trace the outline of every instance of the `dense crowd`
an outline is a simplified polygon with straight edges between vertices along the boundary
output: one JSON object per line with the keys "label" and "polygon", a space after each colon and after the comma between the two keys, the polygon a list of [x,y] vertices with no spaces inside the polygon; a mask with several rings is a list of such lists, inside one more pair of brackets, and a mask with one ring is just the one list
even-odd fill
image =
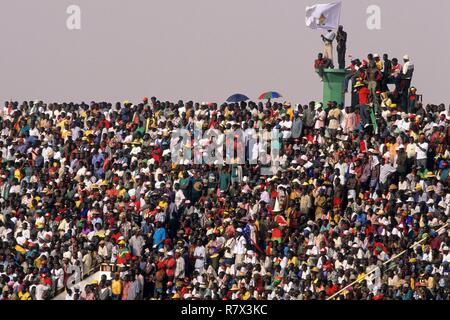
{"label": "dense crowd", "polygon": [[[6,102],[0,118],[0,279],[1,299],[38,300],[50,299],[66,288],[66,300],[200,299],[249,300],[328,299],[338,292],[337,299],[418,299],[449,300],[449,208],[450,114],[445,105],[421,104],[414,89],[404,81],[412,65],[403,68],[385,56],[384,62],[375,54],[363,61],[353,60],[347,81],[352,83],[352,103],[345,107],[334,102],[300,105],[272,102],[207,103],[179,102],[175,103],[145,98],[139,104],[98,102],[84,103]],[[171,133],[180,128],[191,131],[213,128],[224,134],[240,128],[245,132],[245,164],[210,165],[171,161]],[[249,164],[248,137],[262,130],[279,130],[279,148],[283,163],[273,175],[261,175],[262,164]],[[77,283],[97,270],[102,263],[114,270],[80,290]]]}

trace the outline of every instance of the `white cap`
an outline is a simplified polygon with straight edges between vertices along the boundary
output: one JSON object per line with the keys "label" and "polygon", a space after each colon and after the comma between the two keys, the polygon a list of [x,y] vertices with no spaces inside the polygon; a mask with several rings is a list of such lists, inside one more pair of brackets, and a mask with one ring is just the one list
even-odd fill
{"label": "white cap", "polygon": [[410,60],[410,59],[409,55],[404,55],[403,58],[405,60]]}

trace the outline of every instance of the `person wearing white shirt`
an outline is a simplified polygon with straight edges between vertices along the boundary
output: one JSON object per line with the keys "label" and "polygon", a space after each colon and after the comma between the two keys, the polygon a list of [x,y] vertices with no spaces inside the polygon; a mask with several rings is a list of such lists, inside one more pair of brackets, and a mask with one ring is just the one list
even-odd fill
{"label": "person wearing white shirt", "polygon": [[449,264],[450,262],[450,256],[449,247],[445,245],[442,250],[443,250],[443,258],[442,263],[448,262]]}
{"label": "person wearing white shirt", "polygon": [[40,137],[39,136],[39,132],[38,128],[33,125],[34,126],[32,129],[31,127],[29,132],[30,136]]}
{"label": "person wearing white shirt", "polygon": [[411,61],[409,56],[407,55],[406,55],[403,57],[404,63],[402,70],[402,74],[404,78],[404,79],[411,80],[413,75],[414,69],[414,65]]}
{"label": "person wearing white shirt", "polygon": [[238,234],[236,238],[236,240],[234,248],[235,260],[235,264],[238,265],[242,263],[245,253],[246,255],[247,247],[246,249],[247,242],[245,238],[241,233],[242,233],[242,229],[241,228],[237,228],[236,230]]}
{"label": "person wearing white shirt", "polygon": [[270,194],[265,190],[261,193],[260,200],[265,202],[266,204],[270,204]]}
{"label": "person wearing white shirt", "polygon": [[331,30],[327,30],[328,33],[326,35],[322,35],[322,39],[325,45],[324,50],[324,57],[330,59],[333,66],[333,41],[334,41],[336,37],[336,33]]}
{"label": "person wearing white shirt", "polygon": [[291,135],[292,121],[290,121],[288,116],[286,115],[284,118],[284,120],[280,122],[281,129],[282,131],[283,139],[289,139]]}
{"label": "person wearing white shirt", "polygon": [[50,288],[47,286],[43,284],[39,284],[36,286],[35,297],[36,295],[36,300],[44,300],[46,295],[46,293]]}
{"label": "person wearing white shirt", "polygon": [[57,290],[59,290],[63,288],[64,286],[64,271],[63,269],[58,262],[56,265],[56,267],[51,271],[52,277],[55,283],[56,289]]}
{"label": "person wearing white shirt", "polygon": [[425,136],[423,134],[421,135],[420,135],[418,143],[416,145],[416,154],[417,166],[423,168],[425,168],[427,163],[427,158],[428,144],[425,140]]}
{"label": "person wearing white shirt", "polygon": [[202,273],[204,269],[205,260],[206,256],[206,251],[204,246],[202,245],[201,240],[199,240],[195,249],[193,255],[195,259],[195,270],[199,272],[200,273]]}

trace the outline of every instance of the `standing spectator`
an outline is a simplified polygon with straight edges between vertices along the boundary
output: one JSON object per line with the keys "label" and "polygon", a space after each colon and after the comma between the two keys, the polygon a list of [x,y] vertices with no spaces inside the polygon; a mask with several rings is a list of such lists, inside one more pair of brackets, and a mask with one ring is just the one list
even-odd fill
{"label": "standing spectator", "polygon": [[338,28],[337,37],[336,35],[337,45],[338,59],[339,69],[345,69],[346,66],[345,61],[346,52],[347,34],[344,30],[342,25],[341,24]]}
{"label": "standing spectator", "polygon": [[324,50],[324,58],[328,59],[331,61],[330,66],[332,68],[334,68],[333,57],[333,41],[334,41],[336,37],[336,33],[335,33],[331,30],[327,30],[328,33],[325,35],[321,35],[323,41],[325,45]]}

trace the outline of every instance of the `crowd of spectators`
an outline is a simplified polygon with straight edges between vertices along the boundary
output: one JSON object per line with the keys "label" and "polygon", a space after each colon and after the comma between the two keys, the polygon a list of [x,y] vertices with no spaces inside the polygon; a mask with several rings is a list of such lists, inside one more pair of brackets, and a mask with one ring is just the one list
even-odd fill
{"label": "crowd of spectators", "polygon": [[[406,56],[404,67],[384,56],[384,63],[374,54],[365,61],[353,60],[349,80],[358,92],[349,106],[311,101],[306,105],[274,102],[206,103],[160,101],[155,96],[138,103],[47,103],[40,101],[6,102],[0,117],[0,300],[46,300],[63,291],[69,300],[203,299],[242,300],[305,300],[334,298],[353,300],[359,299],[448,300],[450,263],[448,222],[449,210],[450,113],[446,105],[422,104],[416,97],[416,88],[408,89],[406,104],[400,99],[410,85],[406,80],[411,67]],[[240,129],[244,131],[245,164],[209,165],[189,162],[173,163],[171,155],[171,135],[176,129],[203,130],[218,129],[222,135]],[[249,164],[249,138],[262,129],[279,131],[279,146],[282,163],[274,175],[261,175],[263,164]],[[77,284],[88,275],[96,272],[101,264],[109,266],[110,273],[80,289]],[[391,82],[396,86],[392,93],[388,87]],[[193,139],[186,147],[195,148]]]}

